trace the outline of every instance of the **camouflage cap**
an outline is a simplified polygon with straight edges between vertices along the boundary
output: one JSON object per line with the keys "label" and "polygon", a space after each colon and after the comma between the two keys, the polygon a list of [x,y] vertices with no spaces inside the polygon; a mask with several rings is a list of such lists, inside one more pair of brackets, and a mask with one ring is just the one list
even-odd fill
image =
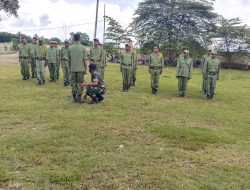
{"label": "camouflage cap", "polygon": [[54,44],[54,41],[50,41],[50,44]]}
{"label": "camouflage cap", "polygon": [[65,43],[70,43],[70,41],[66,39],[64,42]]}
{"label": "camouflage cap", "polygon": [[34,38],[33,36],[33,40],[37,40],[39,39],[35,36]]}
{"label": "camouflage cap", "polygon": [[99,42],[99,38],[95,38],[92,40],[97,41]]}
{"label": "camouflage cap", "polygon": [[58,42],[56,41],[54,41],[54,44],[58,44]]}
{"label": "camouflage cap", "polygon": [[185,49],[187,50],[184,50],[184,53],[188,53],[189,55],[189,50]]}

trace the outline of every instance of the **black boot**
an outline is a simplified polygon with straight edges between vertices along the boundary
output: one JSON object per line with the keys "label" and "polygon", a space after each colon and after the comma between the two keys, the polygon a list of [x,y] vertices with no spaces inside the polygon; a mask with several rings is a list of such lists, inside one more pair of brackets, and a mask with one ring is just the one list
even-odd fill
{"label": "black boot", "polygon": [[123,87],[122,92],[125,92],[126,91],[126,87],[123,83]]}
{"label": "black boot", "polygon": [[32,77],[30,78],[35,78],[35,74],[33,73],[32,72]]}
{"label": "black boot", "polygon": [[153,94],[157,94],[158,90],[159,89],[154,89],[155,93]]}
{"label": "black boot", "polygon": [[67,82],[68,81],[64,80],[64,86],[67,86]]}
{"label": "black boot", "polygon": [[24,77],[23,75],[23,79],[21,80],[27,80],[25,75]]}
{"label": "black boot", "polygon": [[97,97],[99,102],[103,101],[104,99],[105,98],[101,95],[98,95]]}
{"label": "black boot", "polygon": [[77,102],[76,95],[77,94],[73,94],[72,96],[73,98],[73,102],[76,103]]}
{"label": "black boot", "polygon": [[37,82],[37,85],[41,85],[42,83],[41,79],[40,81],[39,79]]}
{"label": "black boot", "polygon": [[92,97],[92,102],[91,100],[90,104],[94,104],[98,103],[98,101],[97,97]]}
{"label": "black boot", "polygon": [[81,99],[81,95],[78,95],[77,98],[77,103],[82,103]]}

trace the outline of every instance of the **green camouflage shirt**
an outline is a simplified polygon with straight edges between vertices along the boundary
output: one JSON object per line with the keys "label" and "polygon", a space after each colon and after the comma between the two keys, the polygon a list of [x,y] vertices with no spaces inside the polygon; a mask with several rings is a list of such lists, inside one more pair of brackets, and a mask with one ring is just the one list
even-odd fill
{"label": "green camouflage shirt", "polygon": [[39,44],[31,44],[31,57],[34,58],[35,50],[38,45]]}
{"label": "green camouflage shirt", "polygon": [[201,67],[202,69],[206,61],[210,59],[211,58],[210,55],[206,54],[205,53],[202,57],[201,63]]}
{"label": "green camouflage shirt", "polygon": [[85,71],[84,62],[86,59],[86,48],[82,45],[80,43],[76,43],[70,47],[69,50],[69,62],[71,66],[71,71],[74,72],[81,72]]}
{"label": "green camouflage shirt", "polygon": [[69,47],[67,48],[63,47],[61,48],[61,52],[60,56],[61,60],[63,60],[68,61],[69,59]]}
{"label": "green camouflage shirt", "polygon": [[100,74],[96,71],[92,73],[91,76],[91,81],[93,82],[97,82],[98,83],[98,87],[105,87],[105,84]]}
{"label": "green camouflage shirt", "polygon": [[20,44],[19,49],[19,57],[27,57],[27,59],[30,55],[30,53],[31,49],[29,44]]}
{"label": "green camouflage shirt", "polygon": [[220,60],[216,58],[214,59],[210,58],[212,59],[207,60],[204,65],[204,72],[205,76],[207,76],[211,74],[212,75],[218,74],[217,75],[218,80],[219,78],[219,73],[221,65]]}
{"label": "green camouflage shirt", "polygon": [[57,49],[53,48],[49,48],[47,53],[46,58],[48,61],[48,63],[57,63],[57,53],[58,53]]}
{"label": "green camouflage shirt", "polygon": [[98,47],[91,47],[90,50],[90,59],[94,61],[102,61],[104,57],[105,52],[104,54],[103,49],[104,48]]}
{"label": "green camouflage shirt", "polygon": [[125,53],[127,52],[121,54],[121,67],[126,68],[132,68],[133,62],[134,62],[133,58],[132,53]]}
{"label": "green camouflage shirt", "polygon": [[177,77],[186,77],[190,79],[191,79],[192,76],[193,62],[191,58],[183,58],[185,57],[182,58],[177,61],[176,74]]}
{"label": "green camouflage shirt", "polygon": [[47,54],[47,50],[48,51],[46,46],[43,45],[39,46],[40,45],[36,46],[34,56],[35,54],[35,58],[41,59],[41,58],[45,59]]}
{"label": "green camouflage shirt", "polygon": [[163,67],[164,65],[164,58],[162,53],[151,53],[149,59],[149,66],[152,67]]}

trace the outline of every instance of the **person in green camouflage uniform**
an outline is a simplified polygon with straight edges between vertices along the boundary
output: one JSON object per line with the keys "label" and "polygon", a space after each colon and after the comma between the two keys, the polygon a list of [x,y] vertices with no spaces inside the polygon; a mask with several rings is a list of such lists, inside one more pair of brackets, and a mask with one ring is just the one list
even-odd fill
{"label": "person in green camouflage uniform", "polygon": [[19,58],[21,73],[23,77],[23,80],[29,80],[30,74],[30,68],[29,63],[31,60],[31,51],[30,46],[31,45],[27,44],[27,40],[26,37],[22,37],[21,39],[21,43],[19,47]]}
{"label": "person in green camouflage uniform", "polygon": [[120,71],[122,72],[123,84],[123,90],[121,91],[126,92],[124,91],[128,92],[132,83],[131,81],[132,67],[133,66],[135,61],[135,57],[133,53],[132,53],[129,45],[127,43],[125,46],[125,52],[121,54],[121,58]]}
{"label": "person in green camouflage uniform", "polygon": [[58,61],[57,49],[54,48],[54,43],[52,40],[50,43],[50,48],[48,50],[46,57],[46,65],[48,65],[50,74],[50,82],[56,82],[57,78],[56,68],[56,64],[57,64],[59,60]]}
{"label": "person in green camouflage uniform", "polygon": [[136,74],[138,66],[137,56],[135,52],[136,51],[132,51],[133,57],[134,57],[134,61],[132,66],[131,77],[131,84],[132,82],[131,86],[135,86],[136,76]]}
{"label": "person in green camouflage uniform", "polygon": [[77,32],[75,35],[74,33],[74,39],[75,43],[69,48],[69,54],[68,52],[69,58],[69,63],[71,66],[71,78],[72,94],[74,103],[81,103],[81,96],[83,92],[83,87],[79,85],[84,82],[84,76],[86,73],[86,67],[85,60],[87,59],[86,54],[86,48],[82,45],[80,43],[80,36]]}
{"label": "person in green camouflage uniform", "polygon": [[208,80],[205,78],[204,71],[204,65],[207,60],[211,58],[211,51],[214,49],[210,48],[209,48],[207,53],[202,56],[201,65],[201,69],[203,77],[202,80],[202,91],[205,96],[207,93],[207,89],[206,91],[207,86],[206,81]]}
{"label": "person in green camouflage uniform", "polygon": [[221,66],[220,60],[218,59],[217,58],[217,52],[213,50],[212,52],[211,50],[211,59],[206,60],[203,70],[204,70],[204,74],[207,80],[207,99],[209,100],[213,99],[215,93],[216,83],[218,79],[219,81],[219,73]]}
{"label": "person in green camouflage uniform", "polygon": [[106,65],[107,67],[106,58],[106,54],[102,47],[100,45],[99,40],[100,39],[96,38],[94,40],[94,46],[90,48],[90,53],[89,51],[90,55],[89,54],[90,58],[90,63],[92,63],[96,64],[97,68],[97,72],[101,74],[104,79],[104,73]]}
{"label": "person in green camouflage uniform", "polygon": [[92,98],[92,99],[91,103],[94,104],[103,101],[104,99],[103,95],[105,94],[106,90],[106,88],[102,77],[96,70],[97,67],[96,64],[90,64],[89,67],[89,71],[91,75],[91,82],[89,83],[86,82],[81,84],[81,86],[86,86],[86,94]]}
{"label": "person in green camouflage uniform", "polygon": [[45,63],[47,54],[47,50],[48,51],[46,46],[44,45],[43,44],[43,40],[41,39],[39,39],[39,44],[35,49],[34,55],[35,55],[36,60],[37,76],[37,84],[40,85],[45,84]]}
{"label": "person in green camouflage uniform", "polygon": [[64,86],[68,86],[70,83],[70,75],[71,71],[70,70],[69,59],[68,55],[69,47],[70,43],[69,40],[65,40],[65,47],[62,47],[61,50],[60,58],[61,60],[61,65],[63,70],[64,82]]}
{"label": "person in green camouflage uniform", "polygon": [[58,81],[60,74],[60,49],[58,47],[58,42],[56,41],[54,41],[54,47],[57,51],[57,59],[59,60],[56,64],[56,75]]}
{"label": "person in green camouflage uniform", "polygon": [[34,54],[35,49],[38,44],[37,43],[37,39],[38,41],[37,37],[33,37],[32,43],[31,46],[31,65],[30,63],[31,70],[32,78],[36,78],[37,77],[36,64],[36,60]]}
{"label": "person in green camouflage uniform", "polygon": [[182,58],[181,56],[179,60],[178,58],[176,69],[176,77],[178,80],[178,93],[179,97],[185,97],[186,93],[187,85],[189,79],[191,79],[192,75],[193,64],[193,60],[190,58],[189,57],[189,50],[184,50],[184,53]]}
{"label": "person in green camouflage uniform", "polygon": [[155,46],[154,47],[154,53],[151,53],[149,57],[149,72],[151,75],[151,84],[152,94],[157,94],[157,92],[159,88],[159,80],[161,73],[162,75],[164,64],[164,58],[162,53],[160,53],[160,49],[158,45],[157,45]]}

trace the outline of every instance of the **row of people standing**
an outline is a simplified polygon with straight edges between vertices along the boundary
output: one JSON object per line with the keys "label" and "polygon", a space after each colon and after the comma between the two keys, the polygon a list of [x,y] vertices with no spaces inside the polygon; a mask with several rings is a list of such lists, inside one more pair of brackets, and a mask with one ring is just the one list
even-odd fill
{"label": "row of people standing", "polygon": [[[202,63],[201,67],[203,76],[202,87],[203,94],[207,96],[207,99],[213,99],[215,92],[216,85],[216,81],[219,79],[220,63],[219,59],[217,59],[217,52],[210,48],[207,53],[202,58]],[[128,91],[130,87],[135,85],[137,65],[137,58],[136,54],[132,50],[130,44],[125,44],[125,52],[121,54],[121,62],[120,69],[122,73],[123,83],[122,91]],[[192,78],[193,62],[192,58],[189,57],[189,50],[185,49],[177,61],[176,72],[176,77],[178,80],[178,97],[185,97],[186,94],[188,81]],[[149,65],[148,69],[151,76],[151,86],[152,94],[158,94],[160,76],[163,72],[164,64],[164,57],[160,50],[159,46],[155,45],[153,49],[153,53],[149,54]]]}

